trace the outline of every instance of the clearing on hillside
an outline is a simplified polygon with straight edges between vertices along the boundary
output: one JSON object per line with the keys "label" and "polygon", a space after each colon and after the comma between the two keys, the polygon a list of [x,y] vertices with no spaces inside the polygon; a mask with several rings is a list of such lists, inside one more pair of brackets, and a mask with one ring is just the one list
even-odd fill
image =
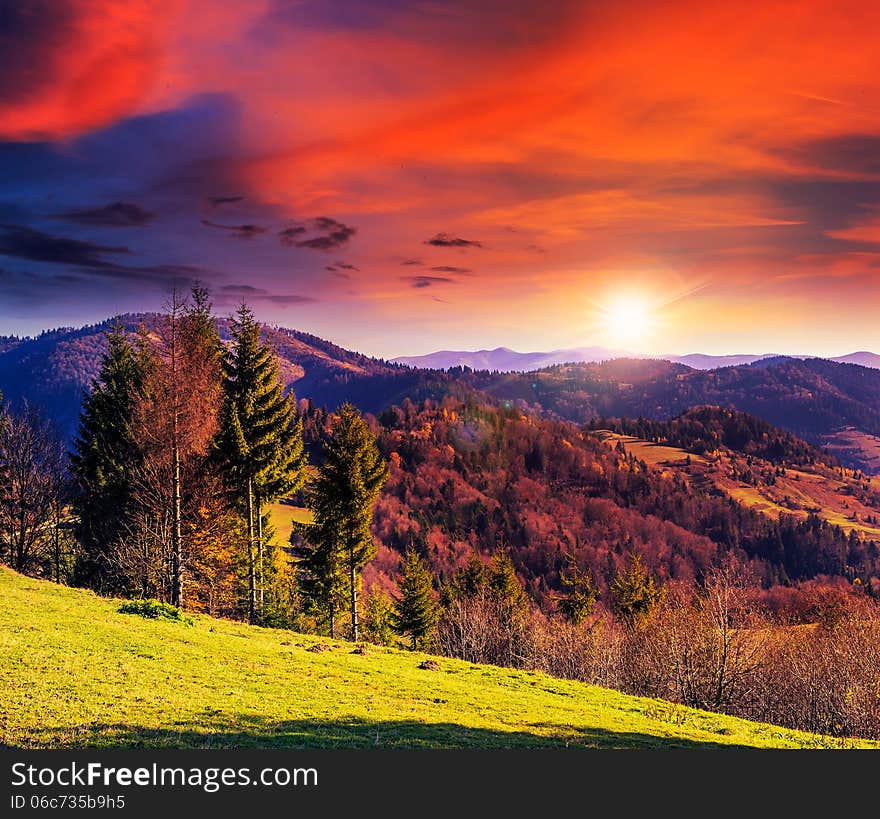
{"label": "clearing on hillside", "polygon": [[[812,513],[848,532],[853,531],[869,539],[880,539],[880,510],[876,500],[880,484],[880,478],[868,476],[857,477],[852,469],[836,470],[822,464],[806,467],[787,467],[782,474],[777,474],[776,466],[770,462],[725,450],[699,456],[679,448],[599,429],[595,434],[611,448],[621,441],[627,452],[650,466],[679,472],[691,485],[717,492],[722,492],[735,500],[775,519],[784,514],[805,518]],[[762,479],[743,480],[746,472],[758,477],[764,473],[772,475],[772,483]]]}

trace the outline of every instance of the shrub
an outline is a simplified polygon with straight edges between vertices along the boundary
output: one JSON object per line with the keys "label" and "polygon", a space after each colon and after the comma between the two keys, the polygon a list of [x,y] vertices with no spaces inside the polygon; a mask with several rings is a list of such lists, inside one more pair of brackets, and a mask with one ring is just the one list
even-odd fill
{"label": "shrub", "polygon": [[134,600],[125,603],[118,609],[119,613],[138,615],[146,619],[163,619],[182,623],[189,626],[193,625],[193,620],[183,615],[178,607],[152,599]]}

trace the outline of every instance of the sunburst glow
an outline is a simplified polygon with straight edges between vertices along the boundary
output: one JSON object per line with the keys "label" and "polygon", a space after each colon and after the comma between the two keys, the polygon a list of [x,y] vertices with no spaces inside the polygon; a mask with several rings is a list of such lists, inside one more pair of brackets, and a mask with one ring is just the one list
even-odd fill
{"label": "sunburst glow", "polygon": [[599,309],[601,329],[607,343],[614,345],[633,345],[645,342],[651,334],[656,321],[651,305],[636,296],[620,297]]}

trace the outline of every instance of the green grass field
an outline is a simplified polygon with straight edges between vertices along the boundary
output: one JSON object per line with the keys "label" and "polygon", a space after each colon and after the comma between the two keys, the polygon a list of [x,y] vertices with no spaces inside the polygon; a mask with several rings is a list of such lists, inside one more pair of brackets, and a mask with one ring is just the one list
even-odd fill
{"label": "green grass field", "polygon": [[126,746],[171,747],[404,747],[493,748],[566,746],[616,748],[645,748],[742,746],[799,748],[871,746],[868,742],[837,741],[645,699],[542,675],[437,658],[437,669],[419,668],[427,655],[368,646],[361,655],[344,642],[195,616],[193,625],[118,613],[119,601],[23,577],[0,568],[0,743],[15,747]]}
{"label": "green grass field", "polygon": [[274,541],[279,544],[289,544],[294,523],[313,523],[313,513],[308,509],[280,502],[276,502],[269,505],[270,518],[274,531]]}

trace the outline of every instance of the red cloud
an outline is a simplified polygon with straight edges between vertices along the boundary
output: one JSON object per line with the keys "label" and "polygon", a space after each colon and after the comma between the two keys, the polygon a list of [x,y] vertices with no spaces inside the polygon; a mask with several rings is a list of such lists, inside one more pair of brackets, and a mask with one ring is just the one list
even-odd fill
{"label": "red cloud", "polygon": [[55,139],[64,138],[107,124],[137,110],[154,82],[160,79],[162,52],[167,36],[167,24],[181,5],[177,0],[96,0],[57,0],[57,2],[26,4],[15,15],[9,31],[3,36],[6,56],[0,58],[0,65],[22,79],[21,94],[6,86],[0,93],[0,138],[10,140]]}

